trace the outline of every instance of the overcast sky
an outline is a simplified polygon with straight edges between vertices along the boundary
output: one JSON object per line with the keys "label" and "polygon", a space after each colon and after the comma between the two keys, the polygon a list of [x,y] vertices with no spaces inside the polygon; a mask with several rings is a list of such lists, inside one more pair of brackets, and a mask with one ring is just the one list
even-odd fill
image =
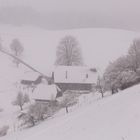
{"label": "overcast sky", "polygon": [[94,11],[103,12],[139,12],[139,8],[140,4],[139,0],[0,0],[0,4],[6,6],[10,5],[11,6],[16,5],[20,5],[31,6],[39,10],[50,11],[54,12],[55,11],[75,11],[96,12]]}
{"label": "overcast sky", "polygon": [[[7,11],[8,8],[0,11],[0,22],[6,22],[4,21],[5,19],[7,23],[11,21],[12,22],[14,21],[18,23],[19,21],[27,24],[28,23],[44,27],[48,29],[57,29],[89,27],[98,27],[117,28],[140,31],[140,1],[138,0],[0,0],[0,4],[1,8],[3,7],[7,7],[11,6],[15,8],[8,10]],[[20,16],[21,12],[20,10],[21,6],[25,6],[24,7],[22,10],[22,18]],[[28,10],[25,8],[26,7],[28,7]],[[25,15],[23,14],[24,12],[23,11],[25,11]],[[5,18],[10,18],[9,20]],[[27,16],[27,12],[29,13]],[[17,9],[19,10],[14,10]],[[13,14],[14,16],[11,15]]]}

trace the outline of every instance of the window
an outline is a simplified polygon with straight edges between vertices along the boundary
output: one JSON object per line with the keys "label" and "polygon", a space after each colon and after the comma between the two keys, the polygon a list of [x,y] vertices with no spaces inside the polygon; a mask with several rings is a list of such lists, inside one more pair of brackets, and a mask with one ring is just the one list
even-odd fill
{"label": "window", "polygon": [[66,71],[65,79],[66,78],[67,80],[68,76],[68,72]]}

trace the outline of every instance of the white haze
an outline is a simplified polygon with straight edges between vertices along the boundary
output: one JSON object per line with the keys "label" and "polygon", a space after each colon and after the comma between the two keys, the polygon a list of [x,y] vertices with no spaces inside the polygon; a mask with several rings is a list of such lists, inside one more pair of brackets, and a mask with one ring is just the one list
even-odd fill
{"label": "white haze", "polygon": [[27,62],[41,71],[45,73],[50,72],[53,67],[56,57],[56,49],[61,39],[66,35],[72,35],[77,39],[82,50],[84,64],[89,66],[91,67],[95,67],[99,70],[103,71],[107,66],[109,62],[114,60],[118,58],[119,56],[124,55],[126,54],[131,43],[132,43],[133,39],[140,37],[140,34],[133,32],[121,30],[106,29],[96,28],[83,29],[58,31],[47,31],[42,29],[30,27],[16,27],[1,25],[0,28],[0,36],[3,41],[2,42],[4,47],[9,48],[9,44],[10,44],[13,38],[18,38],[24,46],[25,50],[24,54],[22,59]]}
{"label": "white haze", "polygon": [[[5,8],[7,9],[2,9],[0,16],[0,22],[12,24],[14,21],[15,23],[14,24],[21,22],[20,24],[28,24],[42,27],[48,29],[62,29],[73,28],[94,27],[117,28],[131,30],[139,31],[140,29],[139,25],[140,23],[140,12],[139,8],[140,4],[139,0],[104,0],[106,1],[100,0],[58,0],[5,0],[0,0],[0,4],[1,8]],[[13,7],[13,9],[9,8]],[[25,14],[24,12],[20,11],[25,11]],[[2,16],[4,13],[4,17]],[[7,18],[7,20],[4,19]]]}

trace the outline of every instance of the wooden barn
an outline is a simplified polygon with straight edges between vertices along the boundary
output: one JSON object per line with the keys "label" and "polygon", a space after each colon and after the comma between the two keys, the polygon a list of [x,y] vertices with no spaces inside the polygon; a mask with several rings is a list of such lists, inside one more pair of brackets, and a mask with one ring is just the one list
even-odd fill
{"label": "wooden barn", "polygon": [[63,91],[70,90],[81,90],[88,91],[92,89],[93,85],[95,85],[96,84],[98,75],[96,69],[83,66],[56,66],[52,76],[55,84],[59,86],[58,87]]}

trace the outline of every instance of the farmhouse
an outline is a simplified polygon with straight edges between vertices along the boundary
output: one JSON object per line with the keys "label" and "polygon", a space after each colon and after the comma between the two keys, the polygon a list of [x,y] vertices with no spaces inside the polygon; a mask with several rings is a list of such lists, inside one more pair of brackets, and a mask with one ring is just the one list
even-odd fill
{"label": "farmhouse", "polygon": [[[96,83],[98,75],[96,69],[83,66],[57,66],[53,72],[52,75],[53,84],[49,84],[45,82],[47,80],[43,80],[43,78],[40,79],[40,76],[36,73],[34,73],[26,74],[27,78],[24,77],[24,78],[25,79],[20,82],[28,86],[36,85],[35,86],[35,87],[32,94],[32,99],[33,99],[38,102],[48,102],[54,100],[56,100],[56,98],[62,96],[62,93],[67,90],[71,90],[86,91],[90,91]],[[23,83],[24,82],[26,83]]]}
{"label": "farmhouse", "polygon": [[83,66],[56,66],[54,71],[52,75],[54,82],[62,91],[71,90],[83,90],[88,91],[92,89],[93,85],[95,85],[97,80],[97,76],[98,77],[96,69]]}

